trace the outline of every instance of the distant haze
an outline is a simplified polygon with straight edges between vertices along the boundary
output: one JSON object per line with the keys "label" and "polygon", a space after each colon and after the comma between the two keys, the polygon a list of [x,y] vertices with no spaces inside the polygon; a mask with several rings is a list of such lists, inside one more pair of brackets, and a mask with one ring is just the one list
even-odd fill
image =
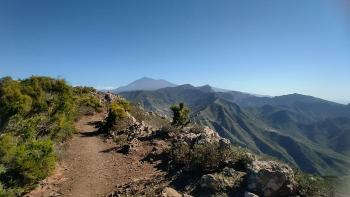
{"label": "distant haze", "polygon": [[[148,77],[143,77],[141,78],[136,80],[129,83],[129,84],[121,86],[117,88],[114,88],[114,86],[108,87],[101,87],[103,88],[96,87],[97,89],[102,90],[106,90],[118,93],[123,92],[142,90],[155,90],[168,87],[173,87],[177,86],[177,85],[173,83],[163,79],[155,79]],[[224,92],[235,91],[241,93],[248,94],[259,97],[269,97],[286,95],[293,94],[297,94],[296,92],[292,92],[285,94],[278,95],[274,95],[258,94],[254,92],[243,92],[239,90],[235,89],[225,89],[218,87],[211,86],[210,84],[207,84],[203,86],[199,86],[197,87],[204,88],[208,88],[213,91],[218,92]],[[331,101],[343,104],[348,104],[348,103],[340,101],[333,100],[329,100]],[[178,85],[183,85],[184,84],[180,84]],[[313,96],[315,95],[311,95],[309,96]],[[326,100],[328,99],[322,98]],[[189,84],[191,83],[186,83]]]}

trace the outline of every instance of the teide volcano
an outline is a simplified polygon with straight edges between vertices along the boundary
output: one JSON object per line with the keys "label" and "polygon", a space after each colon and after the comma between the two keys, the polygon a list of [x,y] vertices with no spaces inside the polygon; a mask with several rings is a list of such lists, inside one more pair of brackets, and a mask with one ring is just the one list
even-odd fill
{"label": "teide volcano", "polygon": [[177,85],[162,79],[158,79],[158,80],[147,77],[143,77],[143,78],[136,80],[125,86],[122,86],[112,91],[115,92],[123,92],[141,90],[155,90],[167,87],[174,87]]}

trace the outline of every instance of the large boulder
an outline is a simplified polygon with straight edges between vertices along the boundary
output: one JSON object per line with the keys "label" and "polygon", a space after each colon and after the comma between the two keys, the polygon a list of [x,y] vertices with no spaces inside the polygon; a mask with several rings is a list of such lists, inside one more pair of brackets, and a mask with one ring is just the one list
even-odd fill
{"label": "large boulder", "polygon": [[235,188],[238,188],[243,180],[243,175],[244,177],[245,173],[236,171],[234,169],[230,168],[224,168],[222,172],[218,173],[209,174],[203,175],[200,182],[200,186],[202,190],[213,192],[211,193],[226,192],[231,192],[235,190]]}
{"label": "large boulder", "polygon": [[254,193],[267,197],[287,196],[291,196],[295,194],[297,185],[294,179],[294,173],[292,169],[288,165],[284,164],[274,161],[264,161],[254,160],[248,172],[248,189]]}
{"label": "large boulder", "polygon": [[132,116],[129,113],[128,116],[124,119],[120,121],[119,121],[118,125],[114,126],[112,130],[110,131],[109,132],[110,136],[115,137],[115,136],[124,135],[128,136],[128,141],[139,138],[144,137],[150,136],[153,132],[153,129],[143,121],[139,122]]}
{"label": "large boulder", "polygon": [[219,134],[210,128],[206,126],[205,128],[204,126],[202,133],[200,133],[199,137],[197,139],[197,143],[205,143],[220,142],[218,141],[222,138],[218,135]]}
{"label": "large boulder", "polygon": [[208,127],[201,127],[203,128],[195,127],[186,127],[181,130],[181,131],[176,137],[178,141],[182,141],[187,143],[190,144],[200,144],[209,143],[218,142],[221,140],[223,140],[223,138],[221,138],[217,132]]}

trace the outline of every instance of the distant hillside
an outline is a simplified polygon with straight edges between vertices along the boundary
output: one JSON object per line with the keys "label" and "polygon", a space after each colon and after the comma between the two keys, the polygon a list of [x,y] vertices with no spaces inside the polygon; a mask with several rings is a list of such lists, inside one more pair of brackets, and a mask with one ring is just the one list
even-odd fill
{"label": "distant hillside", "polygon": [[155,90],[167,87],[175,87],[176,85],[170,82],[160,79],[156,80],[151,78],[145,77],[142,78],[137,80],[125,86],[120,87],[112,91],[113,92],[124,92],[128,91],[147,90]]}
{"label": "distant hillside", "polygon": [[164,88],[154,91],[144,91],[125,92],[121,95],[130,100],[141,104],[145,109],[164,114],[170,114],[169,105],[180,102],[184,102],[191,107],[192,112],[191,116],[194,121],[207,125],[214,129],[222,136],[230,139],[232,143],[247,147],[257,152],[273,156],[288,162],[307,172],[322,174],[342,175],[349,174],[350,158],[349,143],[350,129],[350,110],[348,106],[305,95],[294,94],[276,97],[260,97],[236,91],[216,92],[209,86],[196,87],[188,85]]}

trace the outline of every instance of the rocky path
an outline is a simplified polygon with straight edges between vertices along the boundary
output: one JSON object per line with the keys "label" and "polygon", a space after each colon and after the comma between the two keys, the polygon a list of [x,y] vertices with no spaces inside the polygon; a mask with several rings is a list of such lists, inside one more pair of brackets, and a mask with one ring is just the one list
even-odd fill
{"label": "rocky path", "polygon": [[145,156],[149,150],[147,145],[135,153],[130,155],[125,155],[115,152],[115,144],[111,143],[107,143],[96,133],[96,129],[92,126],[91,122],[102,120],[104,114],[95,114],[97,115],[84,117],[76,123],[76,127],[79,133],[77,134],[68,142],[66,155],[56,169],[52,176],[42,181],[36,189],[27,195],[31,197],[63,196],[84,197],[89,197],[104,196],[115,190],[118,185],[122,185],[137,180],[150,178],[158,173],[152,164],[140,162]]}

